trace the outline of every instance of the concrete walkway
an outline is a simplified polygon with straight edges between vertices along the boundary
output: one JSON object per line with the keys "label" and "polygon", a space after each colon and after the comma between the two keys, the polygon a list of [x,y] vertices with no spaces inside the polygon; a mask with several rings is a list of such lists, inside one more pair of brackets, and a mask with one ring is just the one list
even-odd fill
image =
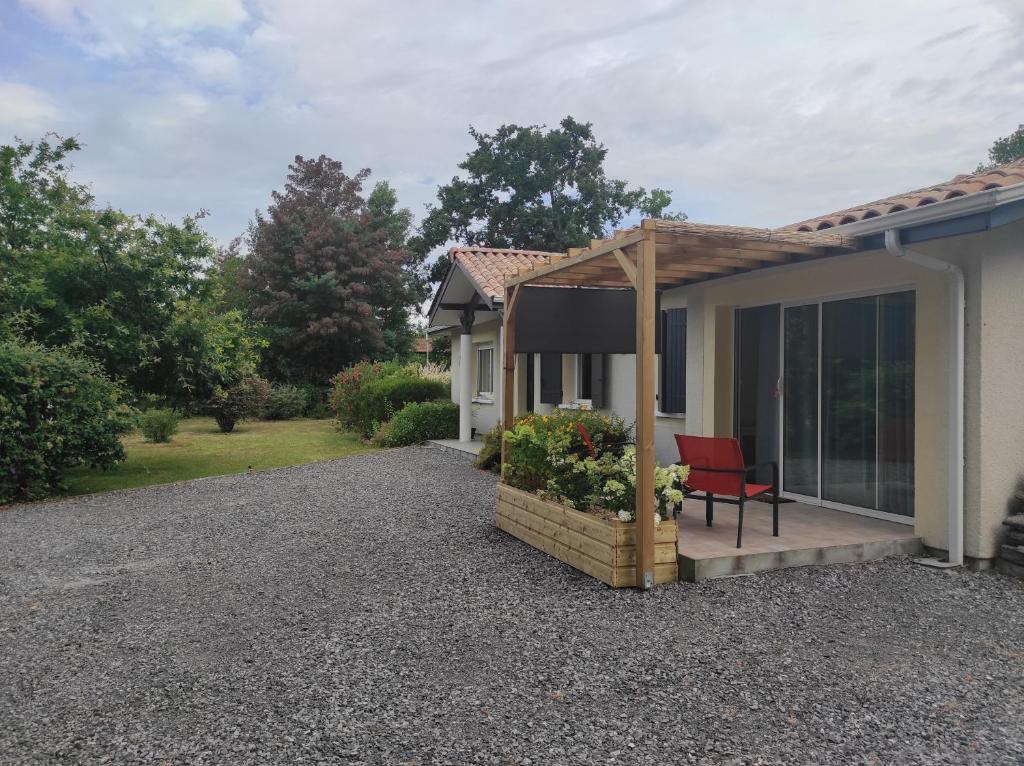
{"label": "concrete walkway", "polygon": [[457,439],[442,439],[438,440],[430,440],[431,444],[459,452],[475,456],[479,454],[483,446],[483,442],[478,440],[466,441],[461,441]]}

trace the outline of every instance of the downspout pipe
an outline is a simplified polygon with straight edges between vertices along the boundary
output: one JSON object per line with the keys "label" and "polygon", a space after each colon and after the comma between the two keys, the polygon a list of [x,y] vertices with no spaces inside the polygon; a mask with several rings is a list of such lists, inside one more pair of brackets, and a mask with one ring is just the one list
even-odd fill
{"label": "downspout pipe", "polygon": [[961,566],[964,561],[964,486],[965,452],[964,442],[965,424],[965,279],[964,272],[958,265],[906,248],[901,241],[899,229],[891,228],[884,231],[885,248],[891,256],[922,267],[947,274],[950,278],[951,323],[954,335],[951,363],[948,410],[952,421],[949,430],[947,481],[947,534],[948,558],[941,566]]}

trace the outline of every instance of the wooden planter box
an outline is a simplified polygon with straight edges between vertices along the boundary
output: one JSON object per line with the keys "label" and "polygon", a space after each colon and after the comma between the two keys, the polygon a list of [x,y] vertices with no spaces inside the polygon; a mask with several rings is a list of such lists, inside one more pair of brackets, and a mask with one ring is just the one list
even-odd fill
{"label": "wooden planter box", "polygon": [[[530,493],[499,483],[497,487],[497,527],[540,550],[614,587],[632,587],[636,585],[636,524],[604,519],[541,499]],[[675,582],[678,578],[676,542],[677,528],[674,519],[663,520],[655,529],[655,583]]]}

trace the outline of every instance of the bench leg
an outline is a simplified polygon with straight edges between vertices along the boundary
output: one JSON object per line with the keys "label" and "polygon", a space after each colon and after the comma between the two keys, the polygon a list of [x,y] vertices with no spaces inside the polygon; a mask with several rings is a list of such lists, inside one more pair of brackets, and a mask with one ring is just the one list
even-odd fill
{"label": "bench leg", "polygon": [[743,520],[744,514],[744,497],[740,495],[738,502],[738,515],[737,548],[741,548]]}
{"label": "bench leg", "polygon": [[773,536],[778,537],[779,535],[779,500],[778,495],[776,492],[773,496]]}
{"label": "bench leg", "polygon": [[706,494],[706,524],[708,527],[712,527],[713,517],[713,511],[714,495],[708,491]]}

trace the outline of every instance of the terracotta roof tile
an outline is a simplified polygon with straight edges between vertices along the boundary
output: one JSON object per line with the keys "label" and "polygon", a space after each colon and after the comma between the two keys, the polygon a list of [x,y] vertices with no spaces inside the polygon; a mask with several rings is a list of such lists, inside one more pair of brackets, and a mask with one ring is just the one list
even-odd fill
{"label": "terracotta roof tile", "polygon": [[490,300],[503,300],[505,280],[523,270],[547,263],[552,259],[564,257],[563,253],[501,248],[475,247],[456,247],[448,251],[453,260],[461,266],[476,288]]}
{"label": "terracotta roof tile", "polygon": [[1000,188],[1024,183],[1024,158],[1007,164],[973,173],[958,175],[946,182],[908,192],[781,227],[781,231],[818,231],[841,225],[927,205],[995,188]]}

